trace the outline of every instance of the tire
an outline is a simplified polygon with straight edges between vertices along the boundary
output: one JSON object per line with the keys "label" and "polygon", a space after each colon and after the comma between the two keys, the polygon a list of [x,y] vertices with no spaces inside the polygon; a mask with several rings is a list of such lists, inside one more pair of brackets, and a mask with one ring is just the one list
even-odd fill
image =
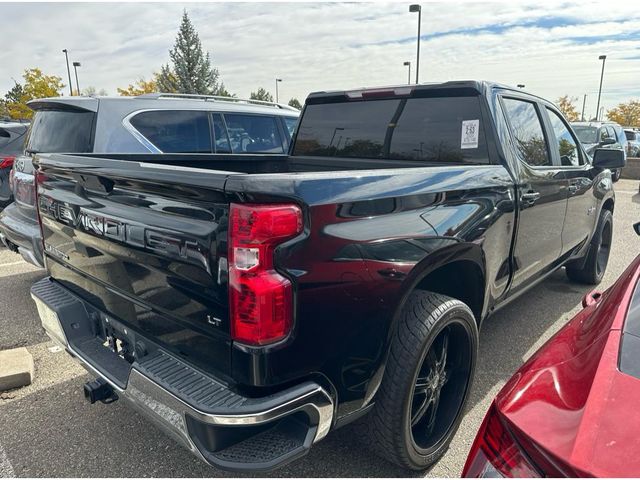
{"label": "tire", "polygon": [[596,285],[600,283],[605,274],[612,243],[613,229],[613,218],[612,213],[608,210],[602,210],[594,236],[591,242],[587,256],[581,269],[571,265],[566,265],[566,273],[569,279],[576,282],[592,285]]}
{"label": "tire", "polygon": [[385,372],[371,412],[362,420],[360,428],[367,446],[380,456],[404,468],[412,470],[425,470],[444,455],[460,423],[469,394],[476,363],[478,344],[478,331],[476,321],[469,307],[462,302],[440,294],[417,290],[410,295],[402,311],[392,338]]}

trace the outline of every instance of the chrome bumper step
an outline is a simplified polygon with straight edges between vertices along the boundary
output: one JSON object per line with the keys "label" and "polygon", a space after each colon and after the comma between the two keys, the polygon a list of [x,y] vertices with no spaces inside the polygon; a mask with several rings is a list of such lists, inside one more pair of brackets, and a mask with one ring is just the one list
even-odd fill
{"label": "chrome bumper step", "polygon": [[221,381],[196,369],[160,347],[130,363],[103,344],[105,340],[98,337],[100,312],[52,279],[46,278],[32,285],[32,296],[36,303],[44,327],[50,337],[59,343],[89,371],[110,384],[120,398],[124,399],[197,456],[211,465],[232,471],[267,471],[290,462],[307,453],[312,444],[325,437],[332,425],[334,406],[332,397],[318,384],[308,381],[272,395],[258,398],[246,397],[231,389]]}

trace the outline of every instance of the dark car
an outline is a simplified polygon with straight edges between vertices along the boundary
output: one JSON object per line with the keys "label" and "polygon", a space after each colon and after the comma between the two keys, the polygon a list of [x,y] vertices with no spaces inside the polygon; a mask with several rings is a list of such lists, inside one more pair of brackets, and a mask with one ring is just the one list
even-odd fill
{"label": "dark car", "polygon": [[[584,308],[522,366],[506,384],[492,403],[474,442],[462,473],[462,477],[637,477],[640,472],[639,442],[640,414],[637,403],[640,396],[640,257],[638,256],[610,289],[604,292],[593,291],[585,296],[582,303]],[[640,223],[634,227],[640,235]]]}
{"label": "dark car", "polygon": [[[628,147],[627,146],[627,137],[623,129],[619,124],[612,122],[573,122],[572,126],[588,154],[592,155],[596,148],[606,148],[619,150],[623,151],[626,159]],[[618,181],[621,174],[620,169],[616,169],[612,171],[614,181]]]}
{"label": "dark car", "polygon": [[613,227],[614,195],[610,169],[624,166],[623,152],[598,148],[590,159],[562,114],[551,103],[513,88],[485,82],[462,82],[313,93],[307,99],[289,155],[84,155],[36,154],[38,207],[49,276],[31,287],[45,330],[98,378],[84,386],[89,402],[123,399],[132,403],[201,459],[221,469],[264,472],[300,458],[332,430],[362,418],[362,436],[376,453],[408,469],[425,469],[444,455],[461,419],[475,370],[480,328],[485,318],[564,265],[570,280],[597,285],[605,272]]}
{"label": "dark car", "polygon": [[32,160],[33,153],[75,153],[123,152],[132,153],[220,153],[243,155],[255,153],[284,154],[287,150],[300,111],[289,106],[266,102],[225,97],[171,94],[147,94],[135,97],[59,97],[34,100],[28,103],[35,113],[26,144],[26,155],[17,157],[13,169],[13,194],[15,201],[0,214],[0,238],[7,247],[21,254],[24,259],[37,266],[43,267],[42,241],[35,208],[35,193]]}
{"label": "dark car", "polygon": [[29,123],[11,122],[0,122],[0,210],[13,201],[13,196],[11,186],[11,171],[16,157],[23,153],[24,147],[25,134],[29,126]]}

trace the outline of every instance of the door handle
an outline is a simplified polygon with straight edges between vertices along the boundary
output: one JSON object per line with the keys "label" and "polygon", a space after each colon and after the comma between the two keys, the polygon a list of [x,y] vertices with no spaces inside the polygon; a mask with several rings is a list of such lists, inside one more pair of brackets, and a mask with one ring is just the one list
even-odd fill
{"label": "door handle", "polygon": [[577,184],[570,184],[568,187],[568,189],[569,193],[573,195],[574,194],[578,191],[579,188]]}
{"label": "door handle", "polygon": [[522,200],[526,203],[530,205],[534,204],[539,198],[540,197],[540,193],[535,191],[527,191],[529,192],[524,192],[522,195]]}

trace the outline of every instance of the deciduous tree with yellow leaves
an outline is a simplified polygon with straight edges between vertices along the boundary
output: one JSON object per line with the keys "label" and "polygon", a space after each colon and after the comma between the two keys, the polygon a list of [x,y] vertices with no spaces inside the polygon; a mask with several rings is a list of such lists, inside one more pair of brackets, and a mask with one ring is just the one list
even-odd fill
{"label": "deciduous tree with yellow leaves", "polygon": [[628,102],[619,104],[619,105],[612,109],[607,111],[607,118],[623,126],[636,127],[640,127],[640,100],[631,100]]}
{"label": "deciduous tree with yellow leaves", "polygon": [[61,95],[62,90],[65,86],[62,82],[61,77],[50,75],[46,75],[38,68],[25,69],[23,76],[24,82],[23,84],[16,82],[14,86],[5,96],[3,103],[3,109],[10,118],[15,119],[30,119],[33,115],[33,111],[26,105],[28,101],[39,98],[56,97]]}
{"label": "deciduous tree with yellow leaves", "polygon": [[153,93],[158,91],[157,83],[154,75],[154,78],[148,81],[141,77],[135,84],[136,85],[131,84],[126,88],[117,88],[118,94],[122,96],[135,96],[144,94],[149,93]]}
{"label": "deciduous tree with yellow leaves", "polygon": [[580,118],[580,116],[574,105],[578,98],[573,97],[569,97],[569,95],[564,95],[556,100],[555,104],[558,108],[563,114],[570,122],[578,121]]}

